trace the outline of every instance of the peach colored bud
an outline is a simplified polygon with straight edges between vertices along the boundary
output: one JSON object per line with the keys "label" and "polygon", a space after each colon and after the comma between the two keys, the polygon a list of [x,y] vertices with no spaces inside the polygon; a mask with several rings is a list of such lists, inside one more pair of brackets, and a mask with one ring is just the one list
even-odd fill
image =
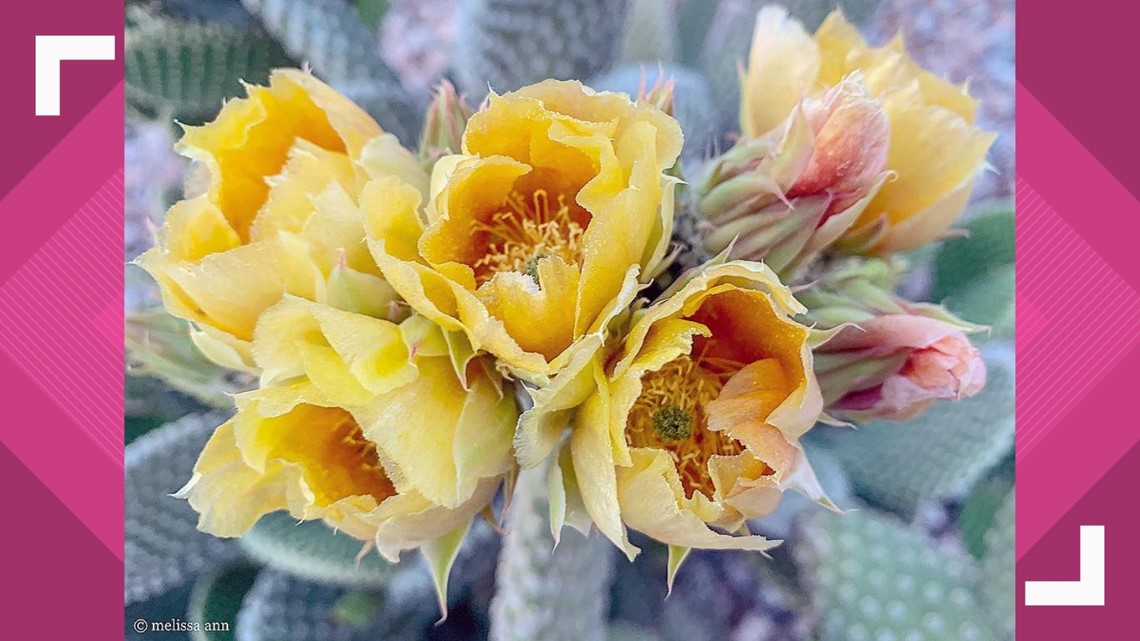
{"label": "peach colored bud", "polygon": [[879,418],[907,420],[921,414],[938,399],[955,400],[972,396],[983,388],[986,378],[986,369],[979,352],[956,324],[923,315],[884,315],[842,328],[833,338],[817,348],[817,365],[829,373],[819,375],[830,412],[839,417],[857,420]]}

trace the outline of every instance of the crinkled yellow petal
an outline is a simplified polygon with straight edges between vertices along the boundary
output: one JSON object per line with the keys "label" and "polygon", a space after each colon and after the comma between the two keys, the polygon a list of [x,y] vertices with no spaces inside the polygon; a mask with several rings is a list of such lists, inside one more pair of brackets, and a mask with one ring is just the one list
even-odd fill
{"label": "crinkled yellow petal", "polygon": [[597,152],[600,163],[598,175],[585,185],[576,199],[593,216],[583,238],[581,279],[574,329],[579,334],[590,330],[598,315],[620,290],[624,271],[630,265],[639,265],[649,249],[656,246],[654,232],[658,228],[664,188],[672,188],[672,183],[665,183],[661,177],[665,168],[642,160],[645,155],[656,156],[657,129],[648,122],[632,123],[613,151],[606,146],[598,146]]}
{"label": "crinkled yellow petal", "polygon": [[785,8],[778,6],[765,6],[757,15],[747,70],[741,80],[741,119],[742,133],[749,137],[758,136],[779,126],[798,103],[814,91],[821,64],[819,49],[798,21],[790,19]]}
{"label": "crinkled yellow petal", "polygon": [[364,434],[378,446],[381,458],[393,482],[401,493],[418,492],[434,503],[447,507],[455,507],[469,499],[482,478],[501,474],[511,467],[511,444],[518,413],[513,397],[502,394],[485,375],[469,380],[470,390],[464,390],[447,356],[416,359],[419,375],[416,380],[388,393],[377,396],[368,404],[353,410],[363,426]]}
{"label": "crinkled yellow petal", "polygon": [[250,225],[268,196],[269,187],[264,178],[279,173],[296,138],[303,138],[326,150],[358,155],[366,141],[381,134],[381,130],[364,111],[306,72],[294,70],[277,70],[271,75],[269,87],[248,86],[248,98],[231,100],[222,109],[214,121],[199,127],[188,127],[178,146],[181,152],[207,166],[211,176],[209,199],[216,203],[234,229],[242,238],[246,238]]}
{"label": "crinkled yellow petal", "polygon": [[[698,492],[692,499],[685,498],[684,490],[672,459],[666,451],[635,447],[632,453],[634,463],[629,467],[618,468],[618,488],[622,517],[629,526],[669,545],[707,549],[742,549],[763,551],[780,543],[757,535],[736,536],[713,531],[707,523],[708,499]],[[699,517],[697,511],[706,512],[705,518]]]}
{"label": "crinkled yellow petal", "polygon": [[241,240],[217,207],[204,196],[180,201],[170,208],[166,216],[164,229],[160,232],[166,254],[173,260],[186,261],[195,261],[211,254],[223,252],[237,247],[241,244]]}
{"label": "crinkled yellow petal", "polygon": [[690,273],[687,278],[680,280],[663,295],[659,302],[648,308],[635,320],[623,344],[620,359],[614,369],[614,378],[623,375],[640,352],[654,324],[669,317],[690,316],[698,310],[707,298],[715,294],[741,288],[748,290],[739,294],[750,298],[759,295],[768,297],[752,302],[737,298],[736,303],[744,306],[746,313],[739,314],[743,323],[750,323],[751,337],[758,341],[781,342],[772,351],[778,353],[785,352],[788,345],[799,345],[806,329],[791,321],[790,317],[806,311],[770,268],[760,263],[745,261],[731,261],[726,263],[709,265]]}
{"label": "crinkled yellow petal", "polygon": [[375,179],[387,177],[394,177],[418,190],[422,199],[427,199],[430,178],[414,154],[402,146],[396,137],[390,134],[384,134],[368,141],[363,147],[357,160],[357,164],[362,167],[370,178]]}
{"label": "crinkled yellow petal", "polygon": [[354,166],[346,154],[326,150],[304,139],[298,139],[288,152],[287,161],[279,174],[266,179],[269,186],[266,202],[250,226],[249,235],[251,241],[272,237],[283,231],[299,233],[311,218],[315,208],[311,201],[313,196],[322,192],[335,181],[347,192],[354,193],[358,191]]}
{"label": "crinkled yellow petal", "polygon": [[418,243],[423,230],[419,214],[422,195],[418,189],[396,177],[386,177],[373,180],[366,185],[360,196],[360,206],[366,217],[365,224],[368,238],[384,244],[385,251],[395,258],[405,261],[415,261],[418,257]]}
{"label": "crinkled yellow petal", "polygon": [[239,401],[238,415],[217,430],[199,458],[191,481],[180,492],[200,514],[199,527],[218,536],[241,536],[264,514],[284,509],[300,520],[321,518],[359,538],[371,539],[376,529],[366,523],[365,517],[395,492],[380,466],[373,448],[368,445],[351,415],[341,409],[299,404],[280,414],[263,413],[254,391]]}
{"label": "crinkled yellow petal", "polygon": [[547,361],[553,360],[573,342],[576,334],[574,326],[576,295],[579,290],[579,273],[576,267],[567,264],[557,255],[537,263],[538,283],[531,276],[514,272],[499,272],[479,290],[479,296],[491,316],[502,320],[504,331],[525,351],[541,354]]}
{"label": "crinkled yellow petal", "polygon": [[[540,353],[527,351],[511,336],[502,320],[493,316],[474,290],[431,267],[408,261],[401,261],[386,253],[384,242],[370,239],[369,246],[386,279],[413,309],[429,318],[448,331],[462,331],[466,333],[473,348],[494,354],[517,375],[529,381],[544,384],[582,349],[595,350],[597,345],[580,345],[584,339],[579,339],[573,347],[566,350],[550,362]],[[637,266],[627,272],[622,288],[599,317],[594,333],[601,335],[612,319],[631,304],[638,291]]]}
{"label": "crinkled yellow petal", "polygon": [[598,334],[583,338],[580,347],[562,369],[547,385],[529,391],[533,405],[520,417],[515,438],[516,457],[523,468],[533,468],[543,461],[554,450],[576,409],[590,395],[596,384],[596,368],[602,367],[598,361],[604,338]]}
{"label": "crinkled yellow petal", "polygon": [[451,176],[447,189],[434,199],[431,208],[438,212],[425,232],[420,243],[420,253],[432,265],[454,263],[469,266],[480,258],[477,244],[472,242],[474,222],[485,222],[502,207],[502,203],[513,191],[517,180],[529,171],[529,166],[504,156],[495,156],[478,161],[470,160],[457,166]]}
{"label": "crinkled yellow petal", "polygon": [[[371,177],[423,194],[429,180],[415,157],[379,128],[364,111],[306,72],[295,70],[277,70],[266,87],[247,87],[248,98],[229,101],[211,124],[188,128],[177,148],[204,168],[210,184],[200,196],[177,203],[170,211],[156,247],[137,260],[158,281],[167,310],[198,325],[194,340],[216,361],[228,367],[253,368],[250,340],[259,315],[286,294],[332,304],[359,313],[387,317],[396,293],[384,283],[365,241],[365,217],[357,203],[362,188]],[[396,228],[411,206],[407,197],[397,201]]]}
{"label": "crinkled yellow petal", "polygon": [[824,20],[814,34],[814,39],[819,51],[820,67],[817,81],[819,87],[834,86],[840,83],[853,69],[849,62],[850,53],[864,51],[869,47],[856,27],[847,21],[841,12],[835,10]]}
{"label": "crinkled yellow petal", "polygon": [[322,268],[323,273],[329,274],[335,265],[343,264],[356,271],[379,276],[379,272],[364,240],[366,235],[364,216],[354,201],[354,197],[349,194],[337,184],[331,184],[322,192],[314,193],[310,197],[316,212],[306,223],[297,236],[303,247]]}
{"label": "crinkled yellow petal", "polygon": [[[910,251],[941,237],[965,209],[973,192],[977,176],[971,175],[936,202],[896,224],[887,226],[877,235],[873,250],[876,254],[898,253]],[[872,221],[867,226],[874,226],[877,221]]]}
{"label": "crinkled yellow petal", "polygon": [[322,275],[307,254],[285,239],[279,238],[272,241],[237,247],[228,251],[210,254],[194,262],[168,260],[161,248],[154,248],[143,254],[137,261],[159,282],[165,306],[174,314],[232,335],[238,342],[250,340],[258,316],[262,311],[278,301],[286,291],[309,298],[316,296]]}
{"label": "crinkled yellow petal", "polygon": [[370,402],[376,395],[385,393],[414,381],[419,376],[399,326],[393,323],[292,297],[287,297],[262,314],[255,332],[254,357],[263,372],[262,383],[266,386],[304,376],[321,390],[330,401],[341,406],[352,407]]}
{"label": "crinkled yellow petal", "polygon": [[845,19],[840,11],[828,15],[813,37],[820,50],[821,64],[818,81],[821,86],[834,86],[853,72],[859,71],[873,95],[880,95],[888,91],[901,89],[917,81],[926,102],[952,111],[971,124],[976,114],[978,101],[969,96],[965,86],[955,85],[924,69],[906,54],[901,34],[897,35],[887,46],[876,48],[869,47],[856,28]]}
{"label": "crinkled yellow petal", "polygon": [[908,251],[937,238],[950,225],[961,209],[947,206],[937,208],[934,215],[922,212],[934,207],[967,184],[972,185],[973,179],[984,166],[986,154],[996,135],[976,128],[951,111],[924,102],[917,84],[912,84],[906,88],[886,94],[882,98],[891,126],[891,142],[888,155],[888,164],[897,174],[896,179],[883,185],[856,223],[856,227],[869,224],[880,216],[885,216],[893,226],[913,218],[922,218],[921,228],[912,227],[905,241],[900,237],[892,243],[897,251]]}
{"label": "crinkled yellow petal", "polygon": [[234,537],[243,535],[265,514],[284,508],[287,503],[283,475],[267,478],[247,465],[242,458],[234,437],[234,424],[230,422],[219,427],[207,443],[200,455],[192,480],[177,494],[188,499],[191,505],[199,514],[198,528],[217,536]]}
{"label": "crinkled yellow petal", "polygon": [[610,400],[604,379],[596,381],[599,390],[581,406],[577,415],[575,429],[571,432],[570,445],[574,473],[584,507],[598,529],[632,560],[640,550],[629,542],[618,501],[618,487],[609,426],[610,416]]}
{"label": "crinkled yellow petal", "polygon": [[469,499],[455,508],[447,508],[434,504],[415,492],[398,494],[384,501],[375,512],[369,515],[369,521],[376,523],[374,541],[380,554],[392,563],[399,562],[401,550],[418,547],[465,526],[491,502],[500,484],[499,477],[481,480]]}

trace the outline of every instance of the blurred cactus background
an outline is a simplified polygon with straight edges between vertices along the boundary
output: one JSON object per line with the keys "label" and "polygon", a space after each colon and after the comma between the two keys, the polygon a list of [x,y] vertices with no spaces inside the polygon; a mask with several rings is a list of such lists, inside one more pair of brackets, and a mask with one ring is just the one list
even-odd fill
{"label": "blurred cactus background", "polygon": [[[169,496],[187,481],[198,451],[249,381],[209,364],[190,344],[184,323],[162,312],[150,278],[127,266],[126,565],[126,638],[145,638],[130,629],[134,619],[229,623],[227,632],[164,633],[163,639],[267,641],[540,640],[704,641],[983,640],[1013,639],[1013,300],[1014,0],[782,0],[812,30],[837,6],[876,44],[902,31],[908,51],[933,72],[968,85],[981,102],[980,125],[1000,134],[961,226],[970,232],[909,256],[915,268],[903,286],[907,297],[938,301],[993,330],[980,340],[990,375],[983,393],[907,424],[866,424],[858,430],[813,430],[805,444],[827,491],[848,514],[837,517],[790,495],[775,514],[751,525],[754,531],[787,541],[770,554],[693,551],[666,599],[667,548],[637,536],[643,555],[631,565],[600,538],[569,533],[551,558],[549,540],[524,534],[542,526],[546,498],[519,487],[502,537],[480,522],[461,551],[448,590],[448,618],[441,624],[430,577],[415,554],[392,566],[373,553],[356,560],[359,543],[318,523],[297,524],[285,515],[270,515],[242,540],[219,540],[195,530],[196,515],[185,502]],[[415,149],[432,89],[445,78],[476,106],[491,89],[502,93],[545,78],[579,79],[598,89],[632,92],[662,76],[675,80],[674,110],[686,133],[684,172],[732,144],[738,102],[738,64],[747,54],[755,12],[769,0],[126,0],[126,260],[145,250],[168,205],[202,182],[172,150],[181,123],[198,124],[213,117],[224,100],[243,95],[242,82],[263,83],[274,66],[304,66],[363,106],[387,130]]]}

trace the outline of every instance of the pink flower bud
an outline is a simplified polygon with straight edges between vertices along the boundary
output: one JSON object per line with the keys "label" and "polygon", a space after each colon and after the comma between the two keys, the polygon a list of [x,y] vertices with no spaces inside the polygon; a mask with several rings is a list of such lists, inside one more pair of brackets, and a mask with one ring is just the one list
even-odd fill
{"label": "pink flower bud", "polygon": [[826,371],[820,378],[830,413],[843,418],[907,420],[921,414],[939,399],[955,400],[972,396],[983,388],[986,378],[985,366],[979,352],[956,324],[922,315],[899,314],[880,316],[844,328],[817,349],[817,367]]}
{"label": "pink flower bud", "polygon": [[732,246],[730,257],[765,262],[784,279],[793,281],[824,251],[844,236],[889,176],[886,168],[890,129],[881,101],[869,96],[860,76],[854,73],[819,98],[803,98],[780,127],[755,138],[743,138],[733,148],[710,163],[705,179],[697,184],[697,210],[707,224],[701,226],[704,249],[715,255]]}

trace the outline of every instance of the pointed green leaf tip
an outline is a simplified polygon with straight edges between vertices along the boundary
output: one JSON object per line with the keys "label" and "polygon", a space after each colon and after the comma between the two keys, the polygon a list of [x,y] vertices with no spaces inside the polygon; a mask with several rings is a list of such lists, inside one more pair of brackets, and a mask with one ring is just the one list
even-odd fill
{"label": "pointed green leaf tip", "polygon": [[438,622],[443,622],[447,617],[447,594],[448,580],[451,569],[457,557],[462,544],[472,524],[468,521],[465,525],[443,536],[428,543],[421,548],[421,553],[427,561],[439,603],[441,617]]}
{"label": "pointed green leaf tip", "polygon": [[668,551],[667,578],[667,596],[672,592],[674,581],[676,574],[691,551],[691,548],[680,546],[670,545]]}

